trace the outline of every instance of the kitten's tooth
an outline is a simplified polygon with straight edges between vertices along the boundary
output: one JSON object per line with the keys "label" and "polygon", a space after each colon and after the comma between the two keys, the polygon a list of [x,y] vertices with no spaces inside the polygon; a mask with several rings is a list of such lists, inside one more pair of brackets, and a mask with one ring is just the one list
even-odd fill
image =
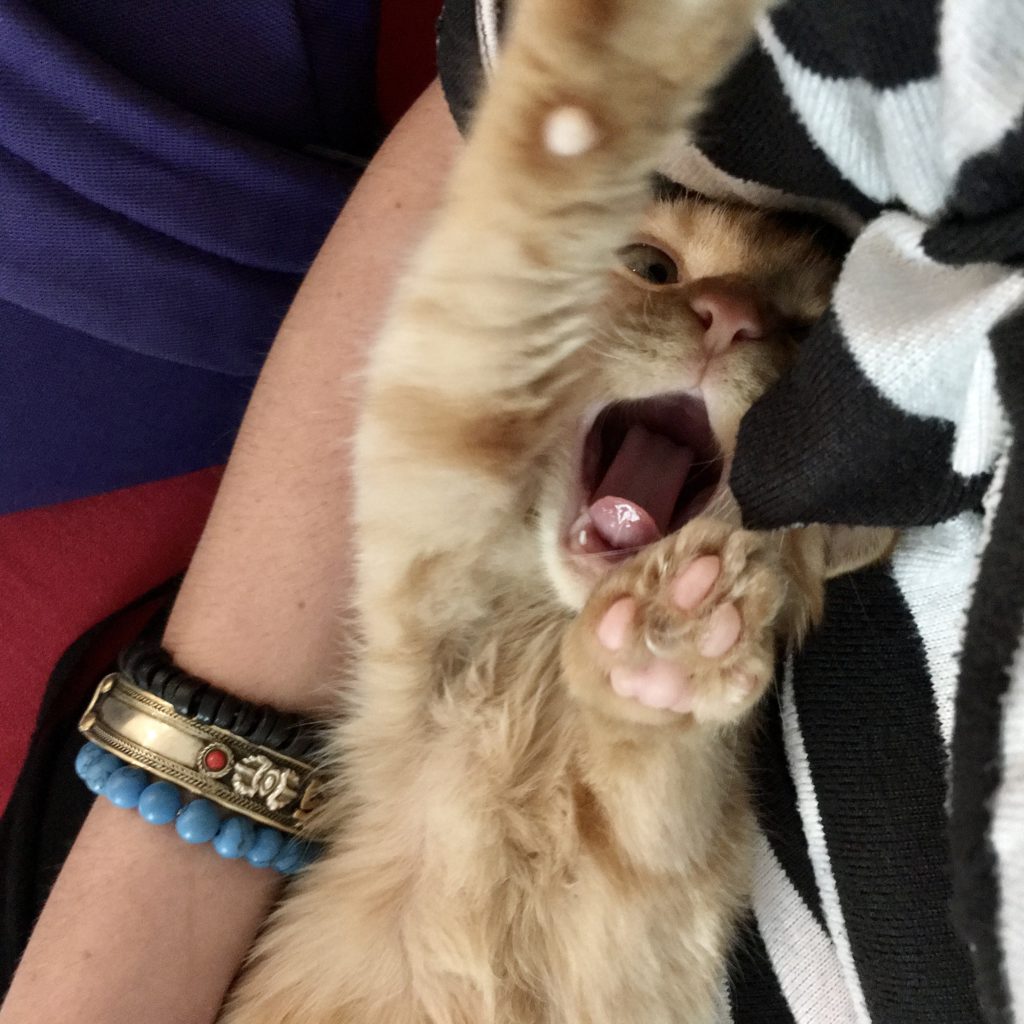
{"label": "kitten's tooth", "polygon": [[570,549],[575,553],[590,554],[603,554],[612,550],[595,526],[589,510],[584,510],[577,518],[570,527],[567,534]]}

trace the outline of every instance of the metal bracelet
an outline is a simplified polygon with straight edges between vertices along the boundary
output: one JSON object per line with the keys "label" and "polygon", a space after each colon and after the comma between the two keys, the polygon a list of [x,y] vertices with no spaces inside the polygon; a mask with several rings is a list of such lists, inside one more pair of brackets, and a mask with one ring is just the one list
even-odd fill
{"label": "metal bracelet", "polygon": [[98,746],[151,773],[254,820],[292,834],[300,834],[324,797],[324,776],[310,764],[254,743],[218,727],[204,724],[178,714],[170,703],[132,684],[124,674],[116,672],[104,677],[79,723],[80,732]]}

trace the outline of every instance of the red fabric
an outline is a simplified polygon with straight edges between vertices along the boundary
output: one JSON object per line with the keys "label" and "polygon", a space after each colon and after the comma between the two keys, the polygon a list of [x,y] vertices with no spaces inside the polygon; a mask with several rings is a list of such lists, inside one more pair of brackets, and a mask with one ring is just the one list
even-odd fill
{"label": "red fabric", "polygon": [[377,62],[377,97],[379,113],[387,127],[393,127],[436,74],[436,23],[441,11],[442,0],[381,0]]}
{"label": "red fabric", "polygon": [[6,806],[31,737],[42,695],[53,667],[65,649],[90,627],[185,568],[200,534],[220,477],[221,468],[213,468],[166,480],[0,518],[0,594],[4,603],[0,634],[0,815]]}
{"label": "red fabric", "polygon": [[[202,529],[222,471],[214,468],[75,501],[0,517],[0,815],[5,809],[29,744],[48,679],[60,655],[87,630],[186,567]],[[435,75],[435,26],[443,0],[382,0],[378,51],[377,96],[380,113],[389,127],[395,124]],[[153,609],[139,609],[108,624],[82,659],[80,676],[91,681],[118,647],[129,641]],[[72,685],[67,700],[81,699]]]}

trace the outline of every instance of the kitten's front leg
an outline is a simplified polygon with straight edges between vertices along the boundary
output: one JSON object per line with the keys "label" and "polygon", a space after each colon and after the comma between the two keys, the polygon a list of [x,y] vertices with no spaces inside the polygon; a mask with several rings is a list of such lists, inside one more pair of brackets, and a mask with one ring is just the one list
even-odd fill
{"label": "kitten's front leg", "polygon": [[[699,109],[707,92],[748,40],[762,0],[521,0],[498,71],[479,110],[438,222],[412,265],[370,365],[364,419],[356,453],[357,521],[367,566],[360,603],[391,607],[410,588],[410,566],[416,570],[415,592],[454,625],[481,603],[471,594],[464,605],[451,601],[450,577],[466,578],[518,542],[539,486],[537,465],[547,451],[574,430],[585,408],[597,399],[589,348],[595,331],[591,319],[605,292],[617,251],[635,229],[649,194],[649,178],[665,146]],[[433,614],[422,632],[441,635],[449,628]],[[450,556],[463,567],[430,574]]]}
{"label": "kitten's front leg", "polygon": [[455,170],[447,206],[413,266],[371,371],[370,413],[386,419],[402,408],[404,448],[443,438],[447,452],[472,447],[478,468],[513,474],[532,459],[559,421],[570,422],[575,405],[589,401],[579,381],[587,372],[574,358],[590,339],[590,316],[604,294],[617,251],[636,227],[649,194],[649,177],[667,145],[701,109],[707,93],[750,38],[761,0],[520,0],[498,70],[477,112],[465,154]]}
{"label": "kitten's front leg", "polygon": [[807,600],[787,574],[782,535],[751,533],[710,519],[698,519],[606,578],[567,632],[563,651],[567,682],[578,698],[611,718],[652,725],[704,726],[739,721],[759,699],[772,678],[778,631],[792,616],[782,616],[787,606]]}

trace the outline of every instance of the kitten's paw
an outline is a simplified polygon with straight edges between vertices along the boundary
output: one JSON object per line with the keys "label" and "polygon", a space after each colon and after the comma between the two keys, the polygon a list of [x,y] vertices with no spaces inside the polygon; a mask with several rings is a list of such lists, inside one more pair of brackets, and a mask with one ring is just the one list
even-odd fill
{"label": "kitten's paw", "polygon": [[[773,0],[603,0],[519,0],[512,39],[527,44],[531,76],[540,65],[545,75],[570,102],[551,110],[544,122],[543,137],[551,151],[560,156],[579,156],[594,147],[606,131],[618,130],[656,112],[650,105],[668,103],[674,117],[692,114],[691,106],[723,74],[753,37],[755,21]],[[682,128],[677,119],[672,126],[674,132]],[[682,110],[673,108],[676,101],[683,104]]]}
{"label": "kitten's paw", "polygon": [[698,520],[609,576],[591,596],[586,607],[567,633],[564,660],[568,681],[578,695],[614,715],[642,722],[663,722],[688,718],[699,722],[726,722],[743,716],[761,696],[774,669],[775,625],[786,594],[786,581],[771,537],[732,528],[713,520]]}

